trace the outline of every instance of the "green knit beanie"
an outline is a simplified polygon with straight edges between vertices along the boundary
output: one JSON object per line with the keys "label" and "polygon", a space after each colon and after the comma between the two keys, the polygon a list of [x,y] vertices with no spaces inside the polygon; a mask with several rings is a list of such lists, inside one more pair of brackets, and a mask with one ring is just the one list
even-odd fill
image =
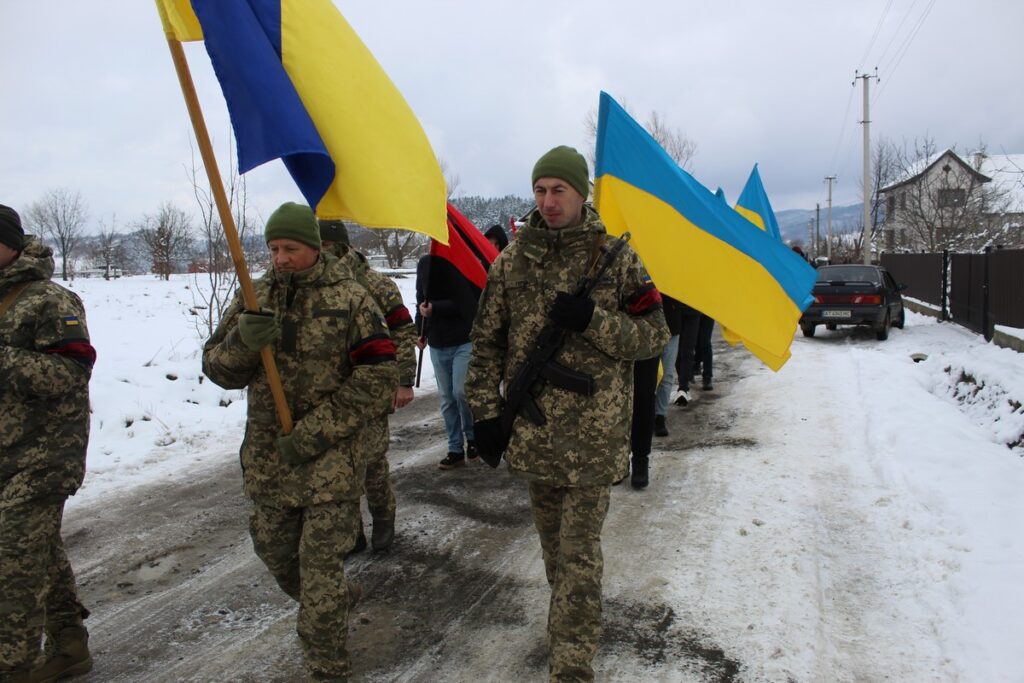
{"label": "green knit beanie", "polygon": [[291,239],[302,243],[319,250],[321,246],[320,232],[318,224],[313,212],[308,206],[290,202],[283,204],[271,214],[265,225],[265,241],[269,243],[273,239]]}
{"label": "green knit beanie", "polygon": [[585,200],[590,194],[588,166],[586,160],[576,149],[562,145],[554,148],[542,156],[535,164],[532,175],[532,185],[540,178],[549,177],[562,179],[575,189]]}
{"label": "green knit beanie", "polygon": [[340,220],[336,220],[318,219],[321,240],[339,243],[349,246],[350,242],[347,228],[344,222]]}

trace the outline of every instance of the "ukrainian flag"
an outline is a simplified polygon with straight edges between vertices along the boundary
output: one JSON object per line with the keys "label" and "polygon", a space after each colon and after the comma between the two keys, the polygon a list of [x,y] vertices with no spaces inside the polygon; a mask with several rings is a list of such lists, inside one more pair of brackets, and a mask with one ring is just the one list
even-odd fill
{"label": "ukrainian flag", "polygon": [[446,190],[443,174],[422,127],[400,92],[330,0],[156,0],[167,36],[182,41],[203,40],[222,88],[237,139],[239,170],[244,173],[270,160],[281,158],[305,198],[321,218],[352,220],[366,227],[411,229],[447,244]]}
{"label": "ukrainian flag", "polygon": [[728,332],[730,338],[739,340],[768,366],[777,371],[789,358],[789,348],[801,313],[810,303],[815,271],[780,241],[761,230],[752,230],[749,222],[678,166],[647,132],[628,115],[608,94],[602,92],[599,109],[595,193],[597,208],[606,226],[614,233],[631,231],[632,243],[659,289],[716,319]]}
{"label": "ukrainian flag", "polygon": [[783,240],[773,211],[759,173],[756,163],[736,203],[735,210],[759,228],[767,232],[778,240]]}

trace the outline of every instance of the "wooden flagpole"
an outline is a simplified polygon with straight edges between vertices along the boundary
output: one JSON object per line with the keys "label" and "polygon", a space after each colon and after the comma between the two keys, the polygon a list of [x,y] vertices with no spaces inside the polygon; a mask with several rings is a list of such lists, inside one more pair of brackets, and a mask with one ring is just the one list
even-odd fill
{"label": "wooden flagpole", "polygon": [[[227,197],[186,58],[181,42],[169,36],[167,41],[210,184],[231,255],[239,280],[245,306],[248,310],[259,311],[259,305],[247,267]],[[293,430],[293,421],[270,345],[263,347],[260,352],[282,430],[286,435]]]}

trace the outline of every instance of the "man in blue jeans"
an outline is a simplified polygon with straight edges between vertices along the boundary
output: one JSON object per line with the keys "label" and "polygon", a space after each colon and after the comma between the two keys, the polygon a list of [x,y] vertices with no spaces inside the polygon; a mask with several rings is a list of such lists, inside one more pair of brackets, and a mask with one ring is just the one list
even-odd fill
{"label": "man in blue jeans", "polygon": [[424,255],[417,266],[417,323],[421,332],[417,345],[421,349],[426,345],[430,345],[430,354],[441,402],[441,411],[447,432],[448,450],[446,457],[439,462],[438,467],[443,470],[453,469],[478,460],[473,433],[473,418],[465,394],[464,388],[471,350],[469,335],[476,312],[478,294],[458,273],[448,260]]}

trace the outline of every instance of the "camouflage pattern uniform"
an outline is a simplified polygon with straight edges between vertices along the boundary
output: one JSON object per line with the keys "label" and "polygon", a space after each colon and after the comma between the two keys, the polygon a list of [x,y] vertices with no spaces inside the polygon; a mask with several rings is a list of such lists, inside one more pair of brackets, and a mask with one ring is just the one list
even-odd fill
{"label": "camouflage pattern uniform", "polygon": [[79,488],[84,475],[89,426],[88,384],[96,354],[88,339],[83,305],[78,297],[50,280],[55,268],[51,248],[29,237],[19,257],[0,272],[0,300],[19,283],[29,283],[0,320],[0,675],[30,668],[40,651],[41,633],[55,634],[67,627],[80,627],[88,612],[77,599],[74,576],[64,551],[60,531],[64,501]]}
{"label": "camouflage pattern uniform", "polygon": [[[593,680],[592,660],[600,638],[602,558],[600,536],[609,501],[610,485],[628,473],[633,361],[658,355],[669,337],[658,294],[634,251],[627,245],[596,288],[594,314],[583,334],[570,333],[555,361],[593,377],[597,392],[589,397],[547,385],[536,400],[548,423],[538,427],[523,416],[516,420],[505,456],[511,470],[528,481],[535,525],[541,540],[547,578],[552,589],[548,623],[551,681]],[[596,212],[588,206],[582,225],[551,231],[535,209],[514,241],[491,266],[472,333],[473,349],[466,389],[476,420],[498,416],[502,402],[498,384],[511,381],[544,324],[557,292],[572,292],[605,241],[605,229]]]}
{"label": "camouflage pattern uniform", "polygon": [[[356,279],[367,291],[384,314],[389,333],[396,346],[399,372],[399,386],[412,387],[415,381],[416,369],[416,330],[408,310],[403,301],[398,287],[391,278],[373,270],[360,252],[341,242],[336,242],[327,249],[351,269]],[[394,520],[396,509],[396,500],[391,483],[388,463],[386,456],[389,443],[385,416],[384,437],[375,447],[367,462],[365,483],[368,508],[374,520]]]}
{"label": "camouflage pattern uniform", "polygon": [[203,370],[216,384],[229,389],[247,388],[248,418],[240,455],[246,494],[255,502],[249,526],[255,550],[283,590],[300,603],[297,629],[310,675],[317,680],[347,680],[350,670],[346,649],[349,603],[354,599],[343,569],[344,554],[354,546],[367,459],[386,436],[386,415],[395,394],[398,377],[394,348],[378,308],[338,258],[323,253],[315,265],[303,272],[277,275],[272,269],[254,284],[261,309],[275,311],[283,331],[273,347],[284,390],[295,420],[293,442],[301,464],[287,464],[276,449],[279,426],[272,397],[258,353],[248,349],[240,338],[237,321],[244,304],[237,295],[203,350]]}

